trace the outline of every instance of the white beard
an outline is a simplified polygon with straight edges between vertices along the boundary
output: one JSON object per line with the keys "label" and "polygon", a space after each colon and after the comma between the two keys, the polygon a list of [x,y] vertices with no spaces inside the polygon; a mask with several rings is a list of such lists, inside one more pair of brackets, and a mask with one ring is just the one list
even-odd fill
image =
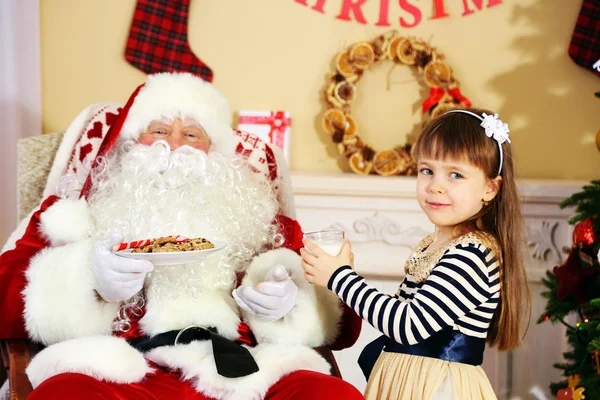
{"label": "white beard", "polygon": [[104,162],[93,174],[94,189],[89,199],[91,214],[95,221],[97,239],[102,240],[114,233],[121,233],[129,241],[173,235],[182,235],[190,238],[199,237],[227,241],[227,247],[199,263],[171,266],[157,266],[147,279],[145,290],[148,303],[165,299],[172,300],[179,296],[196,297],[202,294],[203,289],[230,290],[235,283],[237,271],[243,271],[251,259],[267,245],[280,245],[282,240],[273,221],[278,208],[270,186],[258,178],[241,159],[228,160],[216,153],[207,154],[186,146],[171,152],[164,142],[158,142],[151,146],[139,145],[126,145]]}

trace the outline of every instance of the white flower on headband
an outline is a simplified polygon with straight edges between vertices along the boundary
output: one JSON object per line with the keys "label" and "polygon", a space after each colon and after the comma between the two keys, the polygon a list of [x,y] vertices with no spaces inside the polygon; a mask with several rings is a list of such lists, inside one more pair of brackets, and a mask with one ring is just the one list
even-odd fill
{"label": "white flower on headband", "polygon": [[495,140],[500,144],[505,143],[503,142],[507,141],[511,144],[508,133],[510,132],[507,124],[502,122],[498,117],[498,114],[490,115],[483,113],[482,115],[483,119],[481,125],[485,130],[485,134]]}

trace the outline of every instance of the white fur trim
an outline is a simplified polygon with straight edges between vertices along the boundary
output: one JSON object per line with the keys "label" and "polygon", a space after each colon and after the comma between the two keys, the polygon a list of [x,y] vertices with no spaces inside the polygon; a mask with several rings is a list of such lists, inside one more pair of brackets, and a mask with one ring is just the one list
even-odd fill
{"label": "white fur trim", "polygon": [[128,344],[124,339],[110,336],[95,335],[83,338],[74,339],[55,344],[44,349],[33,358],[26,371],[33,388],[50,378],[62,373],[80,373],[97,379],[120,384],[132,383],[141,381],[146,374],[154,371],[148,365],[142,354]]}
{"label": "white fur trim", "polygon": [[50,242],[54,246],[60,246],[65,244],[83,240],[86,236],[94,227],[93,221],[88,209],[88,205],[85,199],[60,199],[40,215],[40,231]]}
{"label": "white fur trim", "polygon": [[36,255],[32,260],[26,273],[27,285],[23,292],[25,304],[24,313],[26,329],[32,339],[47,345],[74,338],[97,334],[111,334],[111,321],[115,318],[120,303],[108,303],[97,298],[94,288],[94,280],[91,269],[91,256],[94,243],[91,239],[55,248],[47,248]]}
{"label": "white fur trim", "polygon": [[62,176],[65,174],[74,149],[82,134],[84,129],[86,129],[90,120],[100,112],[108,108],[113,108],[115,113],[118,108],[123,106],[123,103],[112,102],[110,103],[100,103],[91,105],[82,110],[70,124],[65,133],[58,149],[50,172],[47,181],[43,196],[45,198],[56,193],[56,189]]}
{"label": "white fur trim", "polygon": [[172,346],[157,348],[146,354],[146,357],[159,365],[180,370],[184,379],[192,381],[198,391],[209,397],[225,400],[262,400],[269,388],[284,376],[296,370],[308,370],[328,374],[330,370],[329,364],[313,350],[303,346],[263,344],[249,349],[259,367],[259,371],[245,377],[235,378],[227,378],[218,374],[215,366],[211,343],[206,341],[203,342],[193,342],[187,345]]}
{"label": "white fur trim", "polygon": [[12,250],[16,248],[16,242],[23,237],[33,215],[33,214],[39,210],[40,205],[33,210],[22,220],[20,222],[15,231],[11,234],[0,252],[0,255],[6,251]]}
{"label": "white fur trim", "polygon": [[229,291],[221,291],[202,289],[197,297],[181,295],[174,298],[160,298],[157,302],[148,301],[145,314],[140,321],[141,328],[146,334],[153,335],[172,330],[184,328],[191,325],[196,325],[208,327],[216,327],[219,333],[223,336],[233,340],[240,336],[237,330],[240,318],[236,311],[236,305]]}
{"label": "white fur trim", "polygon": [[121,132],[120,140],[136,140],[152,121],[158,120],[162,117],[173,118],[191,118],[203,126],[212,141],[211,150],[229,157],[234,155],[234,132],[232,128],[232,113],[228,100],[210,83],[189,73],[160,73],[149,76],[146,83],[135,98]]}
{"label": "white fur trim", "polygon": [[304,279],[300,256],[288,249],[277,249],[262,254],[255,258],[246,271],[246,275],[241,284],[253,286],[263,281],[267,273],[274,265],[283,264],[289,272],[292,279],[299,289],[296,304],[292,310],[284,317],[276,321],[265,321],[243,310],[243,315],[259,343],[300,344],[311,347],[316,347],[333,343],[339,332],[339,325],[342,315],[339,299],[327,289],[313,286]]}
{"label": "white fur trim", "polygon": [[8,380],[6,380],[0,389],[0,400],[11,400],[10,397],[9,383]]}

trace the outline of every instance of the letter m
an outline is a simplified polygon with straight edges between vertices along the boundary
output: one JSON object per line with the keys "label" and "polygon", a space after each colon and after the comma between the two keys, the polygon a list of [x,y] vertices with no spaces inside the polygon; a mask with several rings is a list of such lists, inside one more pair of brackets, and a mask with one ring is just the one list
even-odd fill
{"label": "letter m", "polygon": [[[464,12],[461,16],[465,16],[474,13],[474,10],[469,7],[469,2],[472,2],[478,10],[482,10],[484,0],[463,0]],[[498,5],[502,3],[502,0],[488,0],[487,8]]]}

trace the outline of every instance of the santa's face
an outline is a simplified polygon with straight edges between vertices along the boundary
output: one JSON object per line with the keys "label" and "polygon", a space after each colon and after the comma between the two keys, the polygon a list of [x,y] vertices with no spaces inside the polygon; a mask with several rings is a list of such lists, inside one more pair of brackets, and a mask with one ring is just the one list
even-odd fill
{"label": "santa's face", "polygon": [[146,145],[151,145],[160,140],[164,140],[169,146],[171,150],[175,150],[182,146],[186,145],[201,151],[208,153],[211,145],[210,139],[208,135],[200,124],[194,120],[189,118],[182,119],[178,118],[170,119],[164,119],[151,122],[145,132],[139,136],[138,143]]}

